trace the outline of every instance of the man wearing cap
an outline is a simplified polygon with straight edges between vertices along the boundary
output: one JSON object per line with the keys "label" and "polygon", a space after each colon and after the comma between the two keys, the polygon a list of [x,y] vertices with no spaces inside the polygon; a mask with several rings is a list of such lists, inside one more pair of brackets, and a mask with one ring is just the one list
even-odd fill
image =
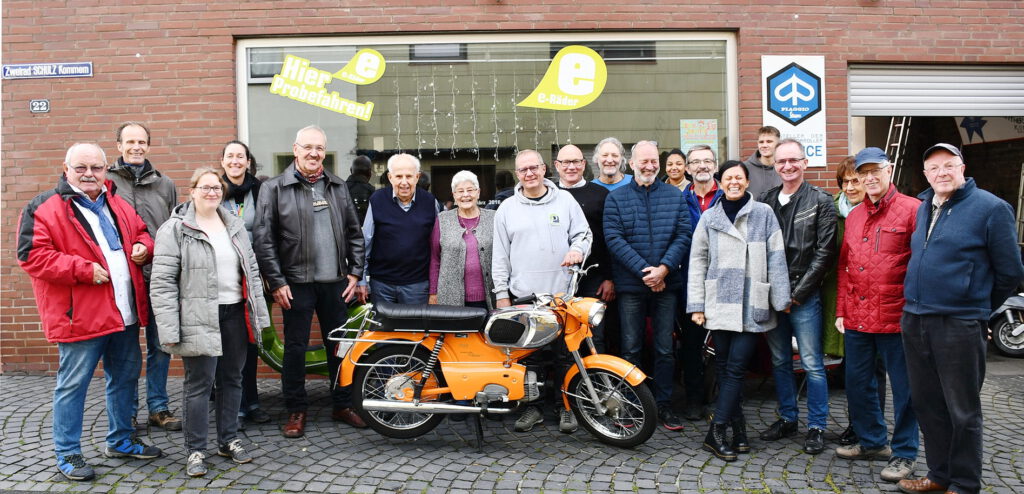
{"label": "man wearing cap", "polygon": [[[892,168],[885,153],[879,148],[869,147],[856,154],[854,170],[865,187],[868,200],[850,212],[846,220],[846,232],[841,247],[838,268],[838,291],[835,326],[845,337],[845,376],[851,423],[860,443],[837,448],[836,455],[849,460],[875,459],[889,462],[880,474],[883,480],[895,483],[913,473],[919,444],[917,420],[912,408],[900,324],[901,309],[904,303],[903,286],[910,254],[910,237],[916,225],[915,216],[921,201],[899,193],[891,182]],[[887,439],[886,424],[877,394],[878,383],[875,376],[876,358],[882,361],[892,384],[894,423],[891,445]]]}
{"label": "man wearing cap", "polygon": [[931,187],[918,196],[923,202],[917,211],[916,228],[911,238],[911,255],[904,287],[905,301],[901,323],[913,407],[920,424],[927,450],[927,477],[899,481],[899,489],[904,492],[940,492],[979,493],[982,470],[982,419],[980,392],[984,378],[988,315],[1012,294],[1024,275],[1016,234],[1013,210],[1005,201],[977,187],[973,178],[964,178],[965,165],[960,150],[949,144],[939,143],[926,150],[923,157],[925,175]]}

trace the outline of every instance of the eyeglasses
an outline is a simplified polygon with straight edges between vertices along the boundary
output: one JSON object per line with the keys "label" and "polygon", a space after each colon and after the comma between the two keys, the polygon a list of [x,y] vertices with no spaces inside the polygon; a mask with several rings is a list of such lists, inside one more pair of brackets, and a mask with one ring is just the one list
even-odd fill
{"label": "eyeglasses", "polygon": [[569,160],[556,160],[556,162],[560,163],[568,167],[568,166],[577,167],[581,166],[585,163],[585,159],[573,159]]}
{"label": "eyeglasses", "polygon": [[937,174],[940,170],[947,173],[951,172],[958,167],[963,166],[963,163],[946,162],[941,165],[934,165],[924,168],[925,174],[929,175],[933,175]]}
{"label": "eyeglasses", "polygon": [[216,186],[204,186],[194,187],[194,190],[199,190],[203,194],[211,194],[218,195],[223,192],[223,187],[218,185]]}
{"label": "eyeglasses", "polygon": [[516,173],[520,175],[526,175],[530,173],[535,173],[533,174],[539,173],[543,166],[544,165],[535,165],[531,166],[528,166],[516,169]]}
{"label": "eyeglasses", "polygon": [[315,150],[318,153],[325,153],[325,146],[319,145],[305,144],[307,145],[300,145],[299,147],[308,153]]}
{"label": "eyeglasses", "polygon": [[888,165],[882,166],[874,169],[868,170],[857,170],[856,173],[859,177],[864,178],[871,176],[872,177],[880,177],[884,169],[888,168]]}
{"label": "eyeglasses", "polygon": [[688,164],[693,165],[698,165],[702,164],[710,166],[715,165],[717,161],[714,159],[695,159],[688,161]]}
{"label": "eyeglasses", "polygon": [[794,165],[798,164],[807,158],[803,157],[801,158],[795,158],[777,159],[774,163],[785,166],[788,165]]}
{"label": "eyeglasses", "polygon": [[480,189],[474,188],[471,188],[467,189],[459,189],[454,191],[455,196],[471,195],[477,192]]}
{"label": "eyeglasses", "polygon": [[91,166],[90,167],[84,166],[75,166],[70,168],[76,173],[79,174],[84,174],[88,171],[91,170],[93,174],[98,174],[103,172],[106,168],[106,166]]}

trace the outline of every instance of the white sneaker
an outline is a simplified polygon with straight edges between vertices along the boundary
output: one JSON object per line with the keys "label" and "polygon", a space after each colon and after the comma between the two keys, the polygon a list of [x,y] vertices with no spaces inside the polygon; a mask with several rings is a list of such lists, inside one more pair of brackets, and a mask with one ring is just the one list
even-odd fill
{"label": "white sneaker", "polygon": [[898,457],[891,457],[887,466],[881,471],[881,479],[890,482],[896,482],[908,478],[913,472],[916,465],[916,461]]}
{"label": "white sneaker", "polygon": [[559,428],[560,432],[568,434],[575,432],[578,428],[578,424],[573,411],[562,408],[560,410],[560,419]]}

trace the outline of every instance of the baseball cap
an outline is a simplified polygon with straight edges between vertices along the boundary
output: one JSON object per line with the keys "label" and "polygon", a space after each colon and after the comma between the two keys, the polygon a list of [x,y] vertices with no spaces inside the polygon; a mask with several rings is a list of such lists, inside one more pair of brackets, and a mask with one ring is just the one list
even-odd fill
{"label": "baseball cap", "polygon": [[868,164],[877,164],[886,163],[889,161],[887,156],[884,151],[876,147],[868,147],[857,153],[855,157],[855,164],[854,169],[857,170],[863,165]]}
{"label": "baseball cap", "polygon": [[963,156],[960,150],[956,147],[950,144],[944,143],[937,143],[926,150],[923,155],[922,161],[927,160],[929,156],[935,152],[940,150],[944,150],[958,157],[963,161]]}

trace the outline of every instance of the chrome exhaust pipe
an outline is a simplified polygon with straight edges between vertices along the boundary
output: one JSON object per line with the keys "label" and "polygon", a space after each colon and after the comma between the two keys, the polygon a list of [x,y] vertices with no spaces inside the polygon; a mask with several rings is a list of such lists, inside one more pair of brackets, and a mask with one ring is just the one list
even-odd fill
{"label": "chrome exhaust pipe", "polygon": [[492,414],[507,414],[512,412],[516,408],[485,408],[476,406],[460,405],[454,405],[442,403],[422,402],[418,403],[368,399],[362,401],[362,408],[368,411],[419,413],[444,414],[471,413],[481,413],[485,411]]}

